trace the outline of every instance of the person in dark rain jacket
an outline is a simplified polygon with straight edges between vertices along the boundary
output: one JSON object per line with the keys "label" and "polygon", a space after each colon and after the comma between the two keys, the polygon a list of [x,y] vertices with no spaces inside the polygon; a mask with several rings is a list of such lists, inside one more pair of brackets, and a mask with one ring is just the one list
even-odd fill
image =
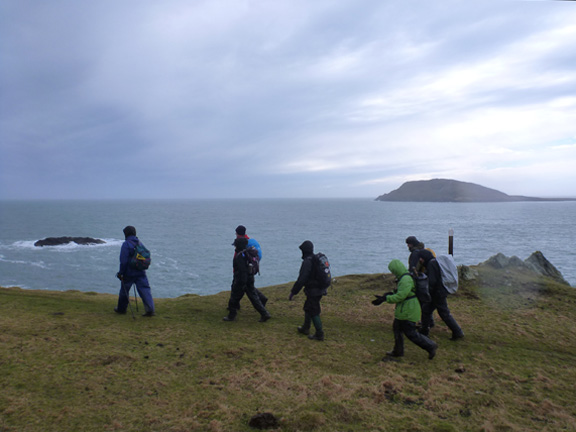
{"label": "person in dark rain jacket", "polygon": [[230,297],[228,304],[228,315],[222,319],[225,321],[234,321],[240,308],[240,301],[245,293],[253,306],[261,314],[260,322],[265,322],[272,317],[262,303],[256,292],[254,284],[254,275],[250,274],[248,264],[244,255],[246,249],[248,244],[248,239],[241,237],[234,240],[235,254],[233,260],[233,269],[234,271]]}
{"label": "person in dark rain jacket", "polygon": [[[246,227],[240,224],[235,230],[236,238],[244,238],[248,239],[248,248],[253,247],[258,251],[258,256],[260,261],[262,258],[262,250],[260,244],[256,240],[249,237],[246,233]],[[261,291],[255,288],[256,293],[260,299],[261,303],[266,306],[268,299]]]}
{"label": "person in dark rain jacket", "polygon": [[420,330],[421,334],[428,336],[430,331],[434,324],[433,317],[434,310],[437,310],[440,317],[452,332],[451,340],[455,341],[464,337],[464,333],[454,317],[452,315],[448,306],[447,301],[448,292],[443,284],[440,266],[434,256],[428,250],[419,250],[418,255],[421,266],[425,267],[428,279],[431,302],[425,303],[422,307],[422,326]]}
{"label": "person in dark rain jacket", "polygon": [[[297,328],[298,332],[307,335],[311,340],[324,341],[324,334],[322,322],[320,318],[321,310],[320,302],[323,296],[327,294],[327,290],[320,287],[315,277],[314,254],[314,246],[311,241],[305,240],[299,247],[302,252],[302,262],[298,278],[291,290],[289,297],[289,301],[304,288],[306,298],[303,309],[305,314],[303,326]],[[315,334],[309,335],[311,323],[313,323],[315,328]]]}

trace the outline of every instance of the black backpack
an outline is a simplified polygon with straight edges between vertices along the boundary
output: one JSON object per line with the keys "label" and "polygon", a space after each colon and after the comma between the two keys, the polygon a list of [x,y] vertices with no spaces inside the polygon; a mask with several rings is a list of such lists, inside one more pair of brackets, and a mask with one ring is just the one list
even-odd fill
{"label": "black backpack", "polygon": [[406,273],[401,276],[401,278],[407,275],[411,276],[414,282],[415,286],[415,295],[418,299],[421,305],[425,303],[431,302],[431,297],[429,291],[429,285],[427,275],[423,273],[419,273],[416,275],[412,273]]}
{"label": "black backpack", "polygon": [[330,265],[327,257],[322,253],[318,253],[314,255],[313,263],[314,261],[314,276],[318,284],[321,289],[327,289],[331,284],[331,276]]}
{"label": "black backpack", "polygon": [[248,267],[248,274],[253,275],[259,274],[259,255],[258,250],[254,247],[250,247],[245,250],[242,253],[246,260]]}

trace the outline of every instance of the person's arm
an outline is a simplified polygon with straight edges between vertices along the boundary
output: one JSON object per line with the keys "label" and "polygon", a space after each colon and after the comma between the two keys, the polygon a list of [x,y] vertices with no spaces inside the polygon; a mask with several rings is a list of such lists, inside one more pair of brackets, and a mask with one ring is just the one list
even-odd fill
{"label": "person's arm", "polygon": [[125,275],[127,270],[130,259],[130,255],[132,250],[131,244],[127,241],[126,241],[122,244],[119,261],[120,259],[119,274],[121,275]]}
{"label": "person's arm", "polygon": [[311,275],[312,271],[312,260],[308,258],[305,258],[302,263],[301,266],[298,279],[294,284],[291,290],[290,298],[298,294],[304,286],[308,281]]}
{"label": "person's arm", "polygon": [[391,295],[386,296],[386,303],[399,303],[403,301],[408,297],[413,294],[414,282],[411,276],[407,274],[406,276],[401,277],[398,283],[397,290]]}

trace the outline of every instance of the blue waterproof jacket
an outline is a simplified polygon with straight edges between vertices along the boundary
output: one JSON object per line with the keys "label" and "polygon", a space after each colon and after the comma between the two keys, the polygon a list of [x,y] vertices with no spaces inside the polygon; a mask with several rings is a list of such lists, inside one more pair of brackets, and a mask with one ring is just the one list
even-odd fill
{"label": "blue waterproof jacket", "polygon": [[141,270],[135,269],[129,265],[131,258],[134,254],[136,245],[140,243],[138,237],[134,236],[128,236],[122,245],[120,253],[120,262],[119,273],[125,277],[130,278],[135,278],[147,275],[146,274],[145,270]]}
{"label": "blue waterproof jacket", "polygon": [[258,251],[258,256],[260,261],[262,258],[262,252],[260,244],[256,240],[252,238],[248,238],[248,248],[253,247]]}

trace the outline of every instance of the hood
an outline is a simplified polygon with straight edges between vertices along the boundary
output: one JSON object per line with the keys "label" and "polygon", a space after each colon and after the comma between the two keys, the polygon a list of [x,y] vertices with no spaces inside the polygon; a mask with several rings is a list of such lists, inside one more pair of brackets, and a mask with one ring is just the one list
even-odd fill
{"label": "hood", "polygon": [[404,274],[408,272],[405,266],[400,260],[396,259],[390,262],[388,266],[388,269],[398,278]]}
{"label": "hood", "polygon": [[299,247],[301,249],[303,256],[305,256],[312,255],[314,252],[314,246],[312,242],[308,240],[304,241]]}
{"label": "hood", "polygon": [[236,238],[233,244],[235,246],[235,250],[237,251],[241,251],[246,249],[248,245],[248,239],[244,237],[238,237],[240,238]]}

